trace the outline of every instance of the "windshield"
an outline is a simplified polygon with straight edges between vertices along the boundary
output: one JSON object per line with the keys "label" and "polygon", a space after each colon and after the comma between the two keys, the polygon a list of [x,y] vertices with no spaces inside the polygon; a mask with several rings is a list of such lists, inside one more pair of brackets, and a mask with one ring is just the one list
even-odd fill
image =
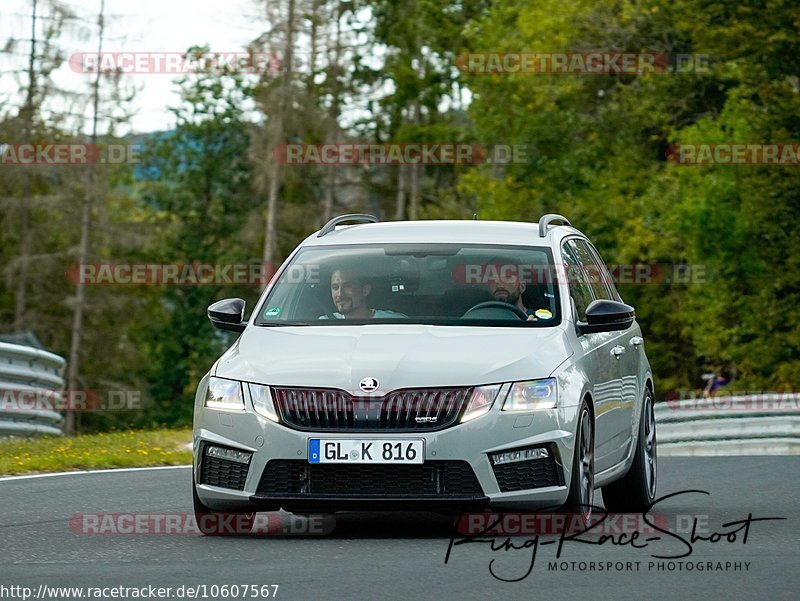
{"label": "windshield", "polygon": [[255,320],[255,325],[355,325],[385,323],[478,326],[552,327],[560,322],[559,300],[556,282],[551,278],[529,277],[538,268],[545,269],[553,264],[551,250],[545,247],[451,244],[362,244],[350,246],[327,246],[302,249],[284,269],[271,289]]}

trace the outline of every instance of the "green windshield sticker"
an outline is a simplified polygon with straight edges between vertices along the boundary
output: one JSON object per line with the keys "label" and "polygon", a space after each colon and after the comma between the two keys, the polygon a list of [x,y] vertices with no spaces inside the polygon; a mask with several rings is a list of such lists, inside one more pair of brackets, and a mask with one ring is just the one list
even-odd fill
{"label": "green windshield sticker", "polygon": [[273,317],[277,317],[280,313],[282,308],[278,307],[274,307],[265,311],[264,316],[266,318]]}

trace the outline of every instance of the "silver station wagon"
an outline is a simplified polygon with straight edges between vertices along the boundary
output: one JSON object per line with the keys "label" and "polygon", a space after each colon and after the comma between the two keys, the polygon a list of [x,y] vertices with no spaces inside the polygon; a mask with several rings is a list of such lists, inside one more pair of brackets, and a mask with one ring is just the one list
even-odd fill
{"label": "silver station wagon", "polygon": [[303,513],[382,509],[444,511],[571,509],[587,517],[595,503],[594,490],[602,487],[604,506],[611,511],[643,511],[654,501],[656,486],[656,447],[652,375],[633,308],[623,303],[596,248],[561,215],[546,215],[537,223],[478,221],[379,222],[373,215],[339,216],[303,241],[281,266],[247,321],[243,299],[225,299],[210,306],[207,313],[214,327],[242,333],[199,383],[194,406],[194,511],[199,515],[278,510]]}

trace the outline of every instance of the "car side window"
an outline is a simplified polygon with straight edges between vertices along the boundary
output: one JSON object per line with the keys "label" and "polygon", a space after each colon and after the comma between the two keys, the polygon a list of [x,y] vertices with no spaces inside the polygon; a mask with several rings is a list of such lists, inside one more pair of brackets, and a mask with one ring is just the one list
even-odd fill
{"label": "car side window", "polygon": [[576,254],[574,249],[567,242],[562,247],[562,255],[565,265],[565,274],[570,295],[575,304],[578,320],[582,322],[586,322],[586,310],[589,305],[594,299],[590,285],[588,281],[586,272]]}
{"label": "car side window", "polygon": [[611,283],[610,276],[604,266],[600,263],[587,242],[581,239],[572,239],[567,242],[568,246],[572,249],[581,264],[588,282],[592,289],[595,299],[616,300],[616,296],[609,286]]}
{"label": "car side window", "polygon": [[603,280],[611,295],[611,299],[622,303],[622,299],[614,284],[613,279],[605,263],[602,259],[599,252],[597,250],[590,242],[587,246],[595,260]]}

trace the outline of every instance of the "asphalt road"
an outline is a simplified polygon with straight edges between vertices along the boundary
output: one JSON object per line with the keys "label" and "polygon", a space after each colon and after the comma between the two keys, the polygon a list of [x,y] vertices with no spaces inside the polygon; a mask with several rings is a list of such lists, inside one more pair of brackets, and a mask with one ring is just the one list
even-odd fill
{"label": "asphalt road", "polygon": [[[532,572],[519,582],[504,582],[493,577],[490,570],[507,579],[523,577],[531,562],[532,548],[492,551],[489,544],[454,545],[448,564],[444,561],[451,539],[453,518],[419,513],[341,514],[322,524],[333,532],[324,535],[223,538],[184,534],[85,534],[76,514],[113,513],[185,514],[191,510],[189,468],[75,475],[0,481],[0,586],[27,586],[37,591],[40,585],[98,587],[158,585],[173,587],[206,585],[207,598],[223,598],[211,585],[238,584],[279,585],[277,600],[391,599],[565,599],[723,599],[796,600],[800,594],[800,522],[798,516],[800,457],[661,458],[658,495],[699,488],[711,494],[682,494],[663,501],[652,510],[653,521],[689,539],[690,516],[700,516],[698,533],[729,532],[739,527],[721,525],[748,518],[781,517],[786,520],[751,522],[745,543],[740,529],[734,541],[695,541],[691,555],[680,559],[654,559],[652,555],[681,555],[689,548],[676,537],[651,530],[639,538],[662,536],[637,549],[607,541],[602,545],[566,541],[554,569],[555,537],[542,537]],[[511,538],[514,546],[533,545],[533,535]],[[598,537],[584,536],[597,544]]]}

